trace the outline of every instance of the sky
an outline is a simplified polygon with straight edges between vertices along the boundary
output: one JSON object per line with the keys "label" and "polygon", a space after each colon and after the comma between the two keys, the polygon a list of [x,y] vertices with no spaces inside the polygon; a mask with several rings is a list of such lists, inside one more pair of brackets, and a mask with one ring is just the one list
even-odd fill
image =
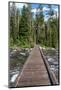
{"label": "sky", "polygon": [[[47,14],[49,10],[48,5],[46,4],[41,4],[43,7],[43,12],[45,21],[49,19],[47,18],[49,18]],[[35,18],[36,12],[37,7],[38,8],[40,4],[31,4],[31,9],[32,7],[31,11],[33,14]],[[26,8],[27,6],[27,4],[25,3],[16,3],[16,7],[19,8],[19,9],[21,13],[21,10],[25,4]],[[53,11],[57,13],[57,17],[58,15],[58,5],[52,5],[52,9],[55,10]],[[12,5],[12,3],[9,4]],[[55,17],[55,16],[54,15],[54,17]]]}

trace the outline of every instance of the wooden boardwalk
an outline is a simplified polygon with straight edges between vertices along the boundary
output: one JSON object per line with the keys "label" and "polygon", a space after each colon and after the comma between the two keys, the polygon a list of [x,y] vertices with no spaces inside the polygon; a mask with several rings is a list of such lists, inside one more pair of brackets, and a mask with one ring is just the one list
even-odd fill
{"label": "wooden boardwalk", "polygon": [[29,56],[25,64],[24,65],[24,66],[21,73],[19,75],[16,81],[16,87],[25,86],[31,86],[44,85],[51,85],[51,84],[48,73],[46,69],[46,66],[45,65],[42,57],[39,49],[38,46],[35,46]]}

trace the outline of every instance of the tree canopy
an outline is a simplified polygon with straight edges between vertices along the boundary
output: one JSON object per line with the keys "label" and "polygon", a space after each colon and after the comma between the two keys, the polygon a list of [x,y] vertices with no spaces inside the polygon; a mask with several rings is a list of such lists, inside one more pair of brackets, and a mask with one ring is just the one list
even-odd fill
{"label": "tree canopy", "polygon": [[[40,45],[49,47],[58,48],[58,39],[59,35],[58,37],[59,31],[59,27],[58,29],[59,25],[59,17],[58,19],[57,15],[52,8],[52,5],[48,5],[49,11],[47,13],[48,17],[49,17],[47,21],[43,20],[46,18],[44,16],[43,5],[40,4],[38,8],[36,10],[35,18],[32,12],[31,11],[32,9],[31,4],[27,4],[27,6],[26,8],[25,4],[21,10],[21,14],[20,11],[20,9],[16,7],[15,3],[11,3],[13,4],[10,6],[10,46],[14,46],[14,45],[26,48],[26,47],[30,48],[28,47],[34,47],[35,44],[39,44]],[[52,17],[55,15],[55,18]]]}

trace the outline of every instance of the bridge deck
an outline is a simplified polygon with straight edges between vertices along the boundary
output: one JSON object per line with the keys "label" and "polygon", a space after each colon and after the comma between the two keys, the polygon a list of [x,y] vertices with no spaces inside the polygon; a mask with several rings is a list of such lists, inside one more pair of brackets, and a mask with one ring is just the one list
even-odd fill
{"label": "bridge deck", "polygon": [[26,63],[25,63],[21,73],[19,75],[17,79],[16,86],[20,87],[21,86],[28,86],[41,85],[51,85],[47,71],[42,57],[40,52],[38,46],[35,46],[32,51],[27,60]]}

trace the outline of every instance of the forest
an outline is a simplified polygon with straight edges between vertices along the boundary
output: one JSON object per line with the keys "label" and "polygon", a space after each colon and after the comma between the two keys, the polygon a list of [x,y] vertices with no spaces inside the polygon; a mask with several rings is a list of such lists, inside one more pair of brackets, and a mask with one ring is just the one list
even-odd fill
{"label": "forest", "polygon": [[[56,14],[58,13],[54,11],[52,7],[53,6],[55,5],[53,5],[47,4],[48,9],[49,9],[46,13],[45,15],[45,12],[43,10],[44,4],[38,4],[38,8],[37,6],[36,11],[35,16],[33,11],[32,13],[32,4],[29,4],[23,5],[22,9],[20,10],[21,9],[16,6],[16,3],[13,2],[12,5],[9,5],[9,45],[10,47],[14,47],[29,48],[33,48],[35,44],[37,44],[41,46],[47,47],[58,48],[58,44],[59,40],[58,42],[59,36],[59,15]],[[48,17],[48,19],[44,17],[47,15]],[[46,19],[48,20],[45,20]]]}

